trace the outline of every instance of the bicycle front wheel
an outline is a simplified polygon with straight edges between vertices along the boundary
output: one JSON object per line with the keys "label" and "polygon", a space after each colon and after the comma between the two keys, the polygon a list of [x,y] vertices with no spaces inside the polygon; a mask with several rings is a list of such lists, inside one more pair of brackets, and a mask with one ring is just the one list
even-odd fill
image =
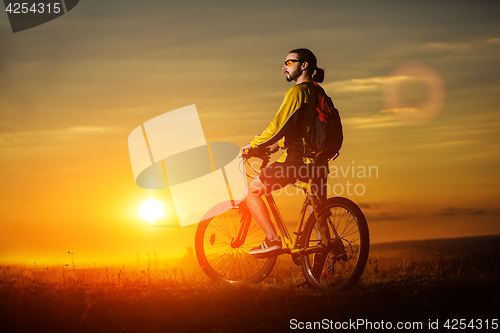
{"label": "bicycle front wheel", "polygon": [[[195,238],[195,249],[198,261],[204,272],[212,279],[222,281],[234,283],[255,283],[259,282],[267,276],[271,271],[275,264],[277,257],[265,258],[255,258],[248,253],[250,249],[259,245],[265,238],[265,233],[257,222],[252,218],[245,222],[242,219],[242,215],[238,209],[231,209],[210,219],[202,222],[198,226]],[[247,235],[241,244],[235,244],[238,234],[239,229],[243,227],[243,223],[249,223]]]}
{"label": "bicycle front wheel", "polygon": [[346,290],[352,287],[360,278],[364,270],[368,258],[369,246],[369,232],[365,216],[357,205],[349,199],[338,197],[327,199],[319,209],[319,221],[317,221],[313,213],[308,219],[301,242],[301,247],[306,249],[301,257],[302,271],[307,281],[312,287],[322,290]]}

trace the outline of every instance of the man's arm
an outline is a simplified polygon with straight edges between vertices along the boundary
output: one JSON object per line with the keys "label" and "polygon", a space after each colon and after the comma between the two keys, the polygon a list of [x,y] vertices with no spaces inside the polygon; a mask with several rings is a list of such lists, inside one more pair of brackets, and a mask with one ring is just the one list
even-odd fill
{"label": "man's arm", "polygon": [[[279,109],[275,117],[268,127],[263,131],[261,135],[255,137],[250,144],[252,148],[256,148],[260,146],[267,146],[275,144],[282,139],[286,132],[287,126],[297,120],[293,117],[298,117],[300,109],[307,103],[306,99],[306,95],[304,91],[304,87],[298,85],[291,88],[287,93],[282,104]],[[283,147],[283,141],[280,142],[280,147]]]}

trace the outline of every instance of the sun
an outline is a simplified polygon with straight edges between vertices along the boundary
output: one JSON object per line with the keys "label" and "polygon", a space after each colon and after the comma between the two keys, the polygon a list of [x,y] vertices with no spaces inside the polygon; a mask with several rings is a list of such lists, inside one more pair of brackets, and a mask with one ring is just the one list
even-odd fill
{"label": "sun", "polygon": [[152,224],[161,218],[165,216],[164,203],[156,199],[152,198],[149,198],[142,201],[139,207],[138,213],[138,217],[144,220],[150,224]]}

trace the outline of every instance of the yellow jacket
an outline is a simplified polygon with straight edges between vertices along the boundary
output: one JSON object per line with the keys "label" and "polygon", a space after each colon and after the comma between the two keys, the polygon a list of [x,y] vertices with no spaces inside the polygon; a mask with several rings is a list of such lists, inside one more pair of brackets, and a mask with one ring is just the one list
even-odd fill
{"label": "yellow jacket", "polygon": [[[302,133],[305,133],[311,125],[314,119],[314,111],[317,104],[317,94],[313,87],[307,83],[301,83],[289,89],[280,107],[273,120],[261,135],[255,137],[250,143],[252,148],[256,148],[260,146],[267,146],[279,141],[279,146],[285,149],[282,155],[277,162],[284,162],[287,156],[287,151],[291,143],[297,145],[298,139],[302,144]],[[309,159],[304,158],[304,162],[308,163]]]}

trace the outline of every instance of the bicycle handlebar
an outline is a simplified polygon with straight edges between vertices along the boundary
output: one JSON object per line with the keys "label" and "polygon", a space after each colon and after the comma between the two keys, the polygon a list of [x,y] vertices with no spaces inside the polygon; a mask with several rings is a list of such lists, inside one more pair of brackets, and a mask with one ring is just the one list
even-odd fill
{"label": "bicycle handlebar", "polygon": [[260,168],[262,171],[268,165],[270,158],[270,153],[267,149],[267,147],[263,147],[265,148],[255,148],[245,149],[242,153],[244,159],[248,159],[252,157],[255,157],[261,159],[262,161]]}

